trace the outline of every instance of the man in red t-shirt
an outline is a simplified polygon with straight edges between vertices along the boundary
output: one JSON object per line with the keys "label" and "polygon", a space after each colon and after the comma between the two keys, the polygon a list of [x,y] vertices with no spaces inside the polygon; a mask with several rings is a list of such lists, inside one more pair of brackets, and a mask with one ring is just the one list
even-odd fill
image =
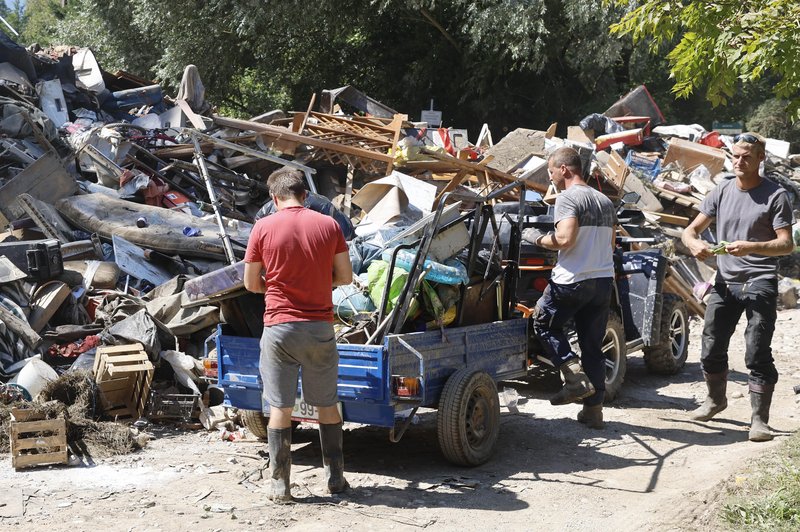
{"label": "man in red t-shirt", "polygon": [[291,501],[290,481],[291,455],[291,412],[296,400],[298,371],[302,367],[302,386],[305,402],[318,408],[320,439],[329,492],[338,493],[348,488],[343,474],[342,423],[337,407],[338,354],[334,337],[332,287],[352,283],[352,269],[346,244],[340,228],[334,219],[303,207],[306,194],[302,173],[286,167],[273,173],[266,182],[278,212],[258,221],[251,232],[245,257],[244,284],[248,291],[265,294],[264,331],[261,340],[260,371],[264,387],[264,399],[270,404],[268,431],[271,485],[269,496],[274,501]]}

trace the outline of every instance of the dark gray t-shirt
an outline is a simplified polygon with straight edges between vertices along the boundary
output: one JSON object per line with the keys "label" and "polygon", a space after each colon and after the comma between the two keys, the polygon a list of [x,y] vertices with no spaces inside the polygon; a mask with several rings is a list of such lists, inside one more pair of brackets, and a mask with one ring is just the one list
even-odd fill
{"label": "dark gray t-shirt", "polygon": [[[712,190],[700,205],[700,212],[711,218],[716,218],[717,236],[718,241],[734,242],[738,240],[742,241],[761,242],[772,240],[777,236],[775,230],[793,225],[792,209],[786,192],[781,186],[764,177],[756,188],[744,191],[738,188],[736,177],[724,181]],[[734,283],[742,283],[759,279],[771,279],[777,277],[778,258],[759,255],[748,255],[737,257],[725,254],[717,257],[718,270],[717,274],[718,280]]]}

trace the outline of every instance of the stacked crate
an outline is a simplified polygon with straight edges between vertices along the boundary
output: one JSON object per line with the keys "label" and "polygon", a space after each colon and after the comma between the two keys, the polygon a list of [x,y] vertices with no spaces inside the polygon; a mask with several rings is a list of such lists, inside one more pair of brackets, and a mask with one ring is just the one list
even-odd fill
{"label": "stacked crate", "polygon": [[154,368],[140,343],[126,345],[114,346],[102,346],[97,349],[94,366],[94,373],[101,405],[105,415],[116,419],[129,417],[138,418],[144,414],[148,399],[153,375]]}

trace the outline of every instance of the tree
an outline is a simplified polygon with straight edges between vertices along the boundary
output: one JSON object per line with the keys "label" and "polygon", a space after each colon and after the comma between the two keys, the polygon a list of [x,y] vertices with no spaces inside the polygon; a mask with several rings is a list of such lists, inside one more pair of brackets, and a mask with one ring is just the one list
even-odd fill
{"label": "tree", "polygon": [[120,69],[154,79],[169,89],[176,88],[186,64],[197,64],[210,100],[219,106],[221,114],[252,116],[274,108],[305,109],[313,91],[350,84],[415,119],[433,97],[448,126],[465,127],[476,132],[485,121],[493,126],[545,128],[553,121],[569,126],[591,112],[600,112],[631,88],[630,42],[608,34],[608,26],[622,15],[623,10],[604,8],[602,0],[330,0],[321,3],[304,0],[187,0],[179,3],[160,0],[71,0],[52,30],[51,43],[91,47],[103,68],[110,71]]}
{"label": "tree", "polygon": [[[671,76],[674,80],[673,93],[680,97],[686,97],[705,86],[705,96],[714,106],[727,104],[741,84],[748,85],[767,79],[774,82],[773,92],[776,97],[789,101],[788,109],[793,120],[800,118],[800,4],[795,0],[644,0],[634,3],[632,8],[610,30],[617,35],[630,35],[635,43],[649,43],[649,49],[657,54],[667,49]],[[606,0],[608,5],[624,8],[632,4],[627,0]]]}

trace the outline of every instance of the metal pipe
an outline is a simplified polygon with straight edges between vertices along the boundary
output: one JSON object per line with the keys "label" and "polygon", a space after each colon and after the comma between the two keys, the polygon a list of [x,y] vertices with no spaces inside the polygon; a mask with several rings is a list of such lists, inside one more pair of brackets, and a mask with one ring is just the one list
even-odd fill
{"label": "metal pipe", "polygon": [[218,146],[226,148],[269,161],[301,170],[304,172],[310,191],[317,194],[316,187],[311,176],[316,173],[315,169],[294,161],[292,161],[275,156],[247,147],[238,144],[213,137],[192,129],[185,128],[183,132],[192,135],[193,139],[198,136],[204,140]]}
{"label": "metal pipe", "polygon": [[205,183],[210,202],[213,208],[215,217],[219,228],[225,254],[229,264],[233,264],[237,261],[232,248],[230,239],[226,232],[220,209],[220,205],[213,187],[201,148],[195,132],[193,132],[191,137],[193,142],[195,151],[194,156],[195,162],[200,170],[201,175]]}

